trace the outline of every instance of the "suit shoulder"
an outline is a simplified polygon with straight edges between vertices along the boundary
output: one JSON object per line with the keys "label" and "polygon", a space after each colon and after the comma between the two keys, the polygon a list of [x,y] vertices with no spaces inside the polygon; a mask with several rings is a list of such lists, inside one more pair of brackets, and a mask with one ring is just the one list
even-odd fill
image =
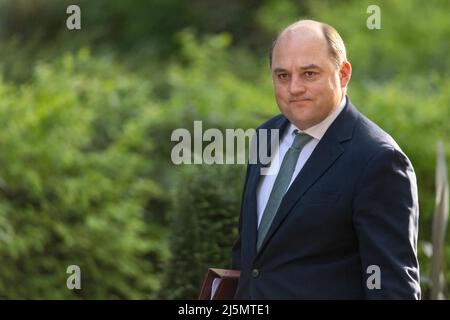
{"label": "suit shoulder", "polygon": [[286,117],[282,114],[279,114],[275,116],[266,121],[257,128],[257,130],[260,129],[270,129],[276,127],[280,127],[280,126],[283,122],[287,121]]}
{"label": "suit shoulder", "polygon": [[366,143],[369,147],[377,149],[378,148],[387,148],[392,149],[401,150],[400,146],[397,143],[392,137],[391,135],[386,132],[376,124],[372,121],[362,114],[360,114],[355,130],[356,137]]}
{"label": "suit shoulder", "polygon": [[402,155],[406,157],[406,156],[396,141],[392,137],[391,135],[386,132],[376,124],[372,121],[362,114],[360,114],[354,132],[358,148],[361,148],[358,153],[367,157],[367,160],[375,156],[386,152],[393,151]]}

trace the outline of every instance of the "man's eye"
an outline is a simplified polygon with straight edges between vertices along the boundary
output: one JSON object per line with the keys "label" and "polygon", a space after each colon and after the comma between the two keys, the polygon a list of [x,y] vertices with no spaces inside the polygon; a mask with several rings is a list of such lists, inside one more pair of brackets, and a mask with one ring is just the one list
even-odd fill
{"label": "man's eye", "polygon": [[309,78],[313,78],[315,77],[317,73],[312,71],[309,71],[305,72],[306,77]]}
{"label": "man's eye", "polygon": [[281,80],[287,80],[288,78],[288,74],[286,73],[280,73],[279,75],[278,73],[278,78]]}

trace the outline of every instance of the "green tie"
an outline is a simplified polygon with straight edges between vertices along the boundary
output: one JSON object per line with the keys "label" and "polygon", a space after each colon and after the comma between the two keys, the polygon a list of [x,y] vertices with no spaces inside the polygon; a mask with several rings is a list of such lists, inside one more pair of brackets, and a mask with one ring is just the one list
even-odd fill
{"label": "green tie", "polygon": [[259,250],[277,212],[280,204],[289,185],[298,160],[302,148],[313,138],[307,134],[296,131],[296,135],[292,144],[286,153],[281,164],[278,174],[276,178],[269,198],[266,206],[258,229],[257,250]]}

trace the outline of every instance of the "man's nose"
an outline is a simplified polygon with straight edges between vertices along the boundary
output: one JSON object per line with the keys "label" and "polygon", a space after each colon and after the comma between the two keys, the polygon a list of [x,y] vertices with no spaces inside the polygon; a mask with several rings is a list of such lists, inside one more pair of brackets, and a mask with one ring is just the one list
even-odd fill
{"label": "man's nose", "polygon": [[292,95],[297,95],[302,94],[306,91],[306,87],[302,80],[298,77],[294,76],[294,78],[293,76],[289,85],[289,93]]}

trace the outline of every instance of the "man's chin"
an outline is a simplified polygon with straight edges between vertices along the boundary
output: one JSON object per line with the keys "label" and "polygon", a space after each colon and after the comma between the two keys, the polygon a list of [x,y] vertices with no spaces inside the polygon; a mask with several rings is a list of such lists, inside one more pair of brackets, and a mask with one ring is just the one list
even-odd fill
{"label": "man's chin", "polygon": [[310,122],[306,120],[305,119],[305,118],[294,117],[290,122],[295,125],[295,126],[301,130],[305,130],[311,127]]}

